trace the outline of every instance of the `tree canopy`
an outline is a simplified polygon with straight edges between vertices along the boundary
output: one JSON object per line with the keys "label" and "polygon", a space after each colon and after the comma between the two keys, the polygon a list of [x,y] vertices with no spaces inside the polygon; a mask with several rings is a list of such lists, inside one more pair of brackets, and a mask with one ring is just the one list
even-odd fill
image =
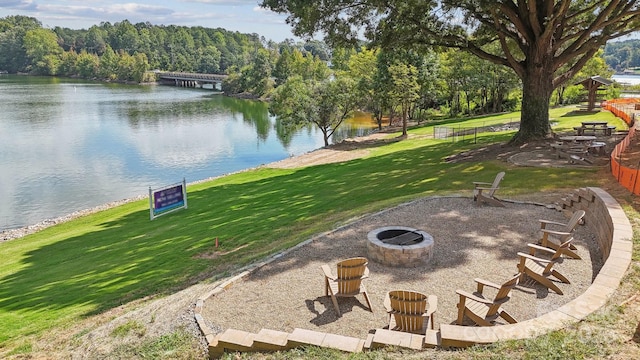
{"label": "tree canopy", "polygon": [[[443,46],[465,50],[481,58],[512,69],[521,80],[523,88],[521,127],[512,140],[516,143],[546,137],[550,131],[548,111],[552,91],[573,77],[608,40],[626,35],[638,29],[640,22],[639,0],[547,0],[525,1],[501,0],[451,0],[435,1],[413,0],[361,0],[357,1],[339,0],[320,0],[312,2],[301,0],[263,0],[262,6],[274,11],[288,14],[287,22],[291,24],[296,35],[309,36],[322,32],[330,44],[349,42],[355,43],[363,36],[383,47]],[[561,72],[557,71],[564,65],[570,65]]]}

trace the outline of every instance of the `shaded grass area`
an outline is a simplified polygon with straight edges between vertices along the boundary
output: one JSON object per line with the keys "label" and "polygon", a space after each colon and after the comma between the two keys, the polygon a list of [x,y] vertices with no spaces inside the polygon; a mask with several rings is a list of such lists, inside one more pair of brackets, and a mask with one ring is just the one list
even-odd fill
{"label": "shaded grass area", "polygon": [[[201,280],[226,275],[243,266],[294,245],[320,232],[332,229],[350,219],[423,196],[451,193],[470,193],[471,181],[490,181],[498,171],[508,171],[500,193],[507,196],[539,191],[599,185],[594,169],[550,168],[510,168],[508,164],[494,161],[446,164],[443,159],[452,154],[493,143],[508,141],[513,132],[481,134],[477,144],[461,142],[454,144],[439,140],[421,139],[396,142],[373,149],[369,157],[353,161],[289,170],[261,168],[224,177],[205,183],[188,186],[189,208],[149,221],[148,200],[137,201],[61,224],[29,236],[0,244],[3,260],[0,264],[0,348],[11,349],[18,340],[57,327],[67,327],[82,319],[147,296],[169,294]],[[428,126],[413,131],[417,133],[432,131]],[[218,237],[220,248],[213,247]],[[19,346],[28,349],[28,345],[21,342]]]}

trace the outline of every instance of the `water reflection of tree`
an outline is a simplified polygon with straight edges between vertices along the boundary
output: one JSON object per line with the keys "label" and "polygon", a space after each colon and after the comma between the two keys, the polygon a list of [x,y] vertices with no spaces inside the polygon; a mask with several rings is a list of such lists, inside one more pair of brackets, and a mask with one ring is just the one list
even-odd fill
{"label": "water reflection of tree", "polygon": [[[273,127],[276,137],[285,149],[289,148],[295,134],[306,132],[310,135],[314,130],[312,126],[298,127],[287,127],[279,119],[270,117],[267,102],[240,99],[218,95],[207,95],[203,97],[189,99],[165,101],[156,99],[150,100],[131,100],[125,101],[120,115],[128,121],[131,127],[137,127],[177,121],[202,122],[210,120],[209,115],[220,115],[236,118],[240,115],[243,122],[255,128],[258,141],[266,141]],[[347,121],[332,135],[332,142],[336,143],[350,137],[366,135],[371,130],[369,126],[363,126],[359,123],[351,123]]]}
{"label": "water reflection of tree", "polygon": [[244,122],[255,127],[259,140],[266,140],[271,129],[271,122],[268,113],[268,106],[265,102],[259,101],[247,100],[228,97],[223,97],[222,103],[227,109],[237,113],[241,113],[243,117]]}

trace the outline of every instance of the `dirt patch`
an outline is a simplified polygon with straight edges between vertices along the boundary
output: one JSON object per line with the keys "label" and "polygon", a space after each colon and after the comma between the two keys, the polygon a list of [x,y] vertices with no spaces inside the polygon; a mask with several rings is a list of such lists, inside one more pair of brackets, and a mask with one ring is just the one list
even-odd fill
{"label": "dirt patch", "polygon": [[343,140],[341,143],[335,144],[297,156],[293,157],[269,164],[264,167],[286,169],[302,167],[332,163],[343,162],[365,157],[369,154],[371,148],[399,141],[403,138],[389,138],[388,132],[377,132],[367,136],[356,138]]}

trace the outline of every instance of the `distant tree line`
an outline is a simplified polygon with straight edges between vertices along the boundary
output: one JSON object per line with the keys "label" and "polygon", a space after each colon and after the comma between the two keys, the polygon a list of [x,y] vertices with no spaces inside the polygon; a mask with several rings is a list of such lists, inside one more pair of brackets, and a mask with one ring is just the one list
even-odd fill
{"label": "distant tree line", "polygon": [[232,67],[240,68],[252,61],[258,49],[263,48],[263,40],[256,34],[243,34],[222,29],[211,29],[202,27],[160,26],[144,23],[133,24],[126,20],[113,24],[105,22],[87,29],[76,30],[59,27],[47,30],[37,19],[19,15],[0,18],[0,69],[12,73],[26,73],[40,75],[55,75],[141,82],[146,71],[152,69],[208,73],[225,73]]}
{"label": "distant tree line", "polygon": [[604,58],[608,66],[618,73],[624,72],[625,70],[635,68],[640,70],[640,39],[630,39],[630,40],[611,42],[607,43],[604,49]]}

